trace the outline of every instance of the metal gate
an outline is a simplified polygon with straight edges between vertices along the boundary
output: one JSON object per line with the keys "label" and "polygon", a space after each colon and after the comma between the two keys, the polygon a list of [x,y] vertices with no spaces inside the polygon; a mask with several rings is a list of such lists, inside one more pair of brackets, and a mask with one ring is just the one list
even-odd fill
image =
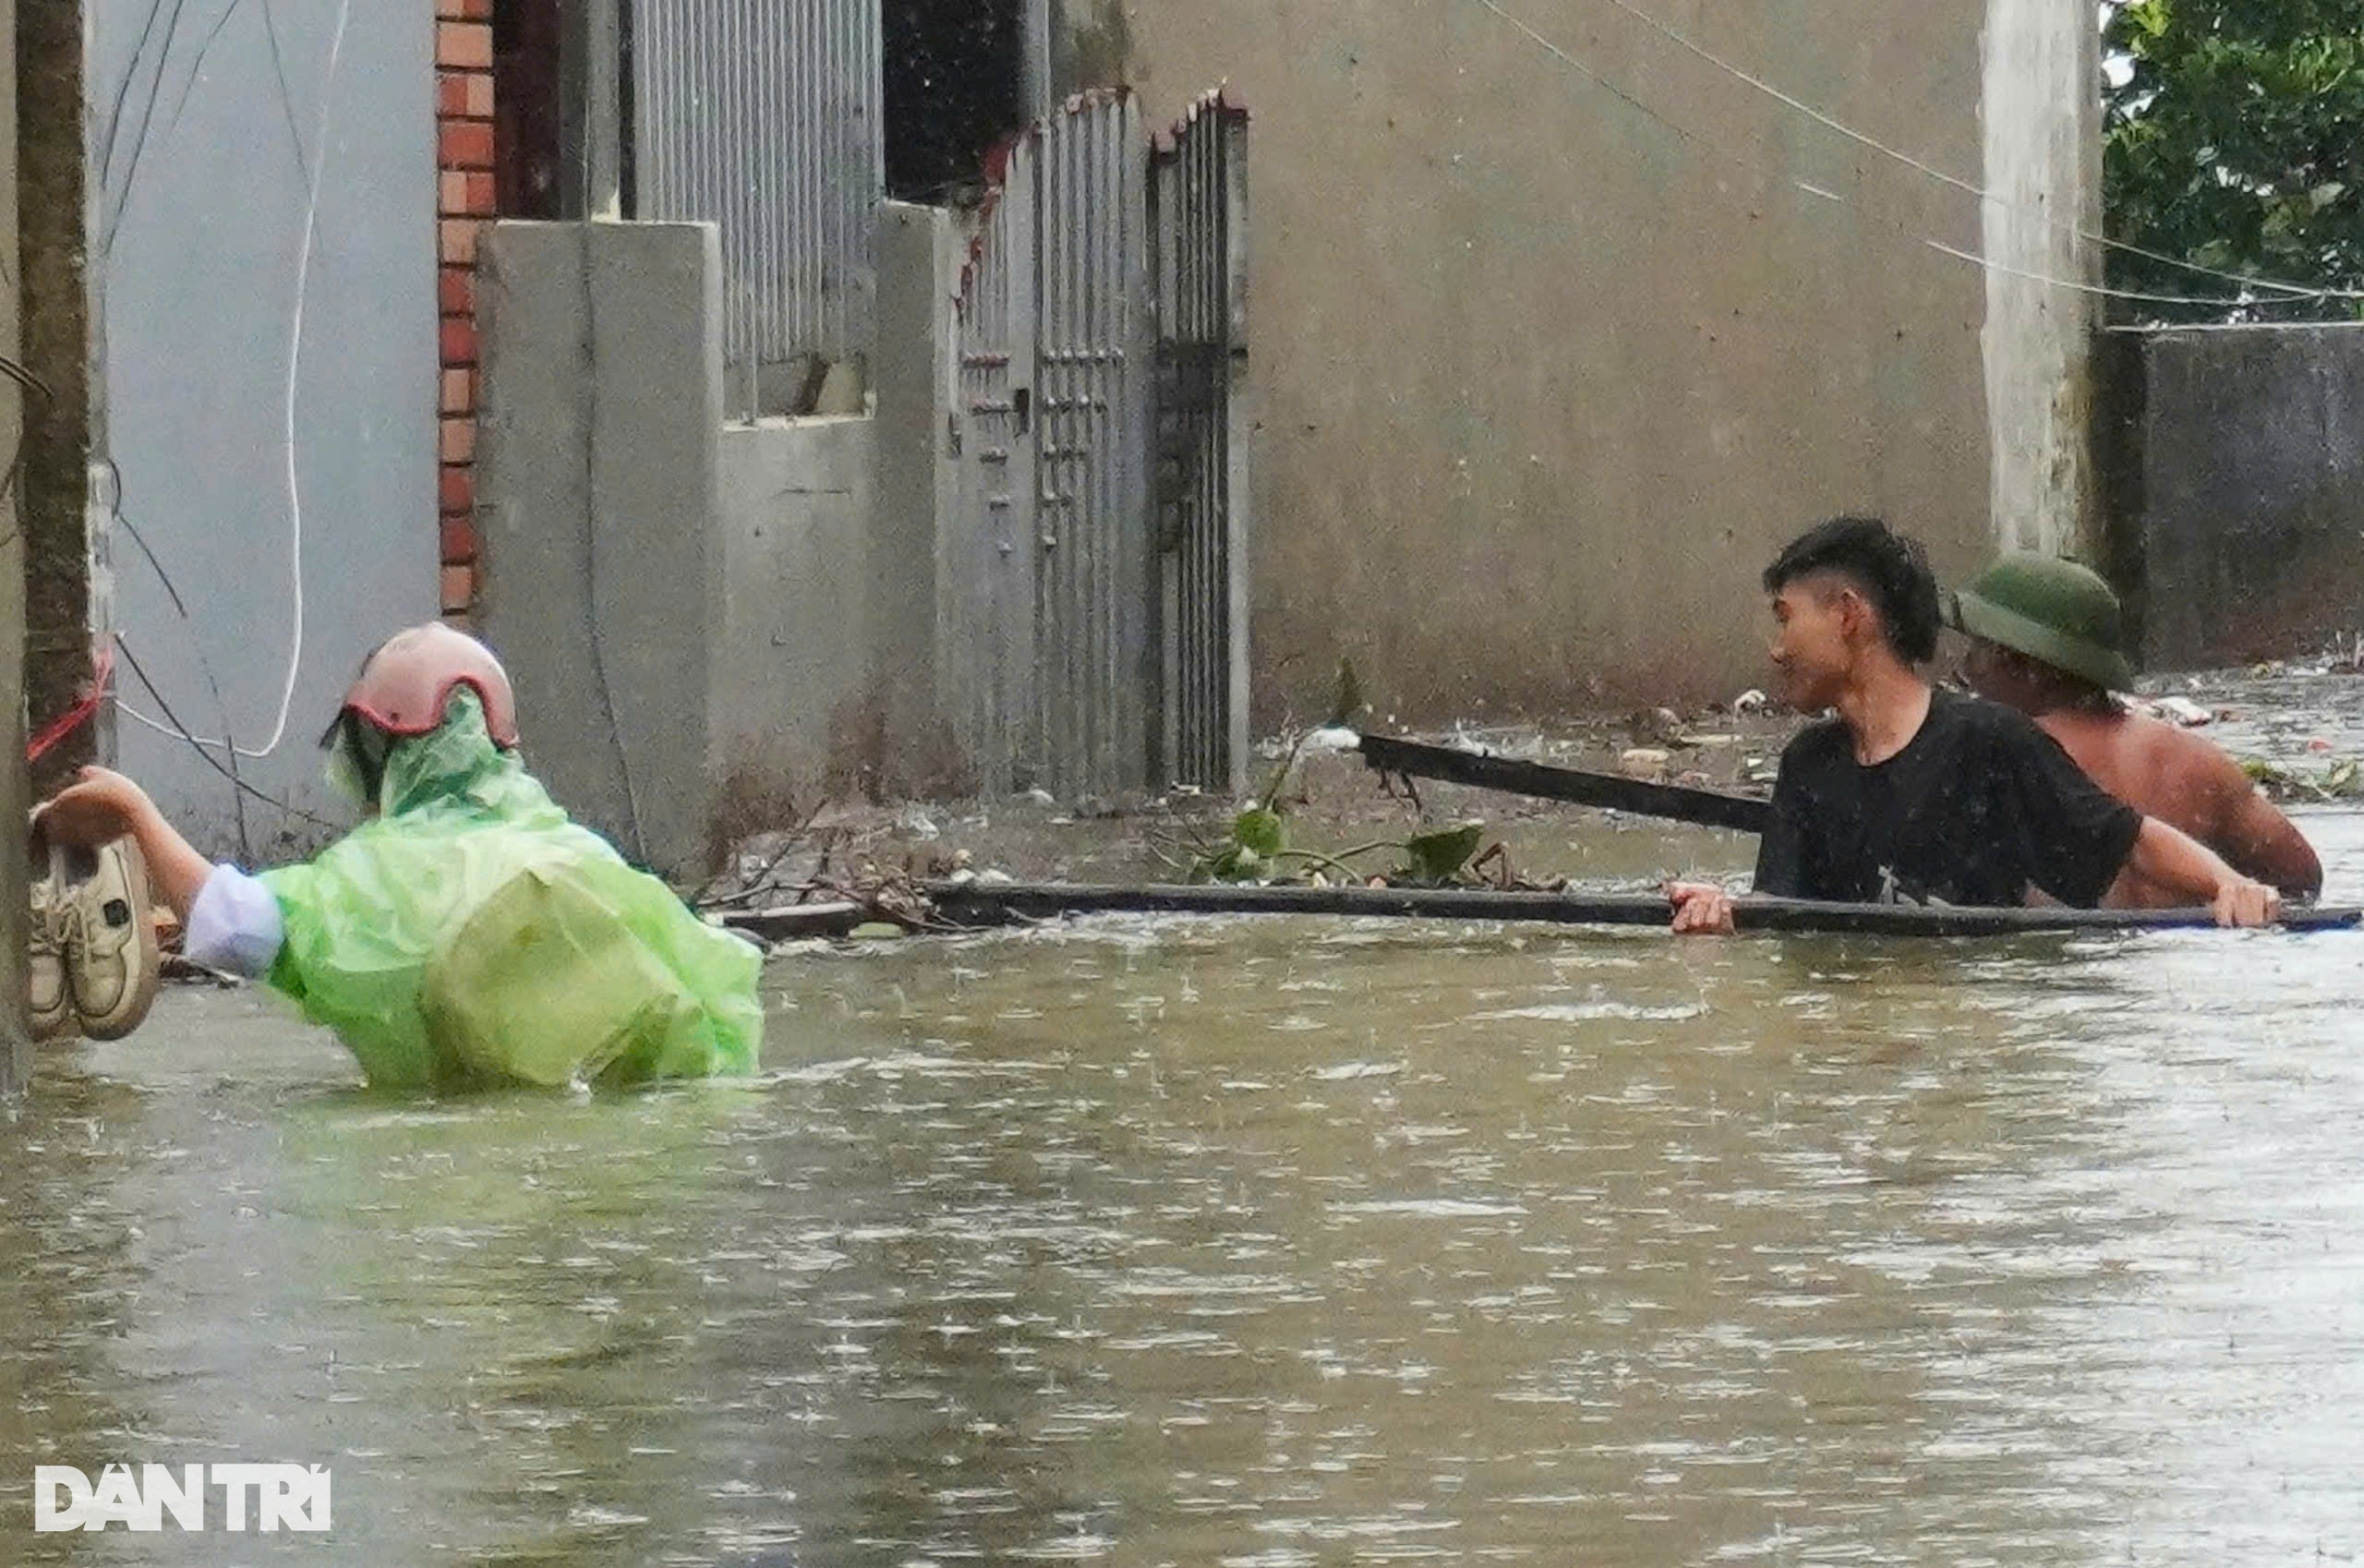
{"label": "metal gate", "polygon": [[1154,155],[1150,197],[1158,303],[1156,502],[1162,692],[1161,772],[1178,781],[1238,790],[1248,749],[1248,443],[1241,391],[1246,368],[1247,113],[1217,91],[1196,103]]}
{"label": "metal gate", "polygon": [[1035,219],[1032,159],[1013,160],[997,200],[986,217],[964,276],[952,323],[954,387],[949,438],[954,487],[952,525],[947,529],[940,599],[943,706],[985,790],[999,793],[1032,786],[1037,767],[1035,614],[1036,587],[1037,440],[1034,424]]}
{"label": "metal gate", "polygon": [[[1079,97],[1019,138],[977,237],[953,314],[954,393],[947,445],[956,510],[946,534],[944,704],[987,792],[1043,787],[1063,797],[1109,797],[1180,783],[1229,789],[1245,756],[1245,627],[1235,533],[1245,527],[1244,454],[1231,405],[1238,332],[1229,270],[1216,287],[1206,270],[1245,237],[1238,203],[1224,194],[1243,163],[1238,141],[1185,162],[1199,183],[1160,204],[1173,237],[1152,244],[1151,185],[1168,166],[1153,161],[1134,99],[1122,91]],[[1158,303],[1181,297],[1156,286],[1160,257],[1193,299],[1187,332],[1220,354],[1220,388],[1186,374],[1171,380],[1201,406],[1175,423],[1176,443],[1159,440]],[[1150,472],[1170,445],[1177,481],[1191,492],[1162,511]],[[1239,130],[1243,123],[1225,110],[1192,116]],[[1176,139],[1185,152],[1200,141],[1194,129]],[[1160,516],[1177,542],[1162,549]],[[1198,231],[1219,218],[1215,239]]]}

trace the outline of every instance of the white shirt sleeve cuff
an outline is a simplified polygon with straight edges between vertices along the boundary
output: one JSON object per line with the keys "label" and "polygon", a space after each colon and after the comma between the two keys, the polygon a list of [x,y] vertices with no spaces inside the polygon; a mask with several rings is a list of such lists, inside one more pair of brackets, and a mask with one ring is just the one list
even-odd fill
{"label": "white shirt sleeve cuff", "polygon": [[193,963],[257,980],[269,973],[284,941],[284,922],[276,899],[262,882],[227,864],[215,866],[192,906],[185,936],[185,954]]}

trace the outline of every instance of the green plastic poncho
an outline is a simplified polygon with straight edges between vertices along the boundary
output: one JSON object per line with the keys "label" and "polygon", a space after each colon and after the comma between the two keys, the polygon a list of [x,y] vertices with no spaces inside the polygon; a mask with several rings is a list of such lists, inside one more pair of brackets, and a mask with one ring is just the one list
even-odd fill
{"label": "green plastic poncho", "polygon": [[459,690],[436,732],[395,744],[385,763],[377,815],[308,863],[262,874],[281,910],[286,936],[268,980],[349,1045],[373,1086],[442,1089],[490,1084],[616,1086],[655,1079],[750,1073],[756,1067],[763,1018],[757,985],[762,956],[751,944],[700,921],[660,880],[631,868],[603,838],[572,822],[514,756],[494,746],[474,692]]}

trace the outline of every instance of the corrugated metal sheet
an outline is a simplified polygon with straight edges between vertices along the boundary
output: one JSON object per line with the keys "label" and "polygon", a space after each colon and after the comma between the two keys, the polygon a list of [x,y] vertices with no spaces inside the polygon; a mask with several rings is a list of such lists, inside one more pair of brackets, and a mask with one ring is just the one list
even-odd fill
{"label": "corrugated metal sheet", "polygon": [[1155,669],[1152,639],[1147,464],[1151,344],[1146,202],[1147,145],[1135,100],[1122,93],[1079,100],[1047,123],[1038,142],[1041,191],[1040,451],[1038,645],[1048,681],[1040,697],[1045,767],[1055,793],[1105,795],[1149,786],[1152,758],[1147,724]]}
{"label": "corrugated metal sheet", "polygon": [[1175,781],[1235,790],[1243,785],[1248,747],[1248,443],[1241,391],[1246,367],[1247,114],[1216,93],[1195,104],[1153,158],[1151,196],[1158,307],[1156,488],[1162,771]]}
{"label": "corrugated metal sheet", "polygon": [[884,187],[880,0],[634,0],[633,20],[634,203],[642,218],[712,222],[719,226],[723,257],[728,404],[740,415],[786,411],[788,371],[802,356],[836,362],[868,356],[874,340],[873,222]]}
{"label": "corrugated metal sheet", "polygon": [[951,461],[955,466],[955,514],[945,537],[941,597],[942,705],[983,788],[1000,793],[1034,785],[1041,748],[1036,721],[1035,610],[1037,440],[1034,418],[1036,268],[1033,163],[1015,160],[998,200],[986,218],[954,313]]}

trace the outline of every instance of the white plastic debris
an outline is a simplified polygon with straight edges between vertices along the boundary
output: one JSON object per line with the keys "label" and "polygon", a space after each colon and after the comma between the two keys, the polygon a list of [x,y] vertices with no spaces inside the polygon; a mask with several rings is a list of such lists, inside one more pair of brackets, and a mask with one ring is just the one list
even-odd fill
{"label": "white plastic debris", "polygon": [[1302,748],[1305,753],[1349,753],[1359,749],[1361,737],[1356,730],[1341,726],[1325,726],[1309,732]]}
{"label": "white plastic debris", "polygon": [[1634,748],[1622,753],[1620,759],[1620,770],[1629,778],[1651,781],[1662,780],[1666,774],[1670,761],[1670,752],[1654,748]]}
{"label": "white plastic debris", "polygon": [[1731,703],[1731,711],[1736,715],[1750,715],[1763,712],[1769,705],[1769,700],[1766,693],[1757,689],[1750,689],[1739,694]]}

